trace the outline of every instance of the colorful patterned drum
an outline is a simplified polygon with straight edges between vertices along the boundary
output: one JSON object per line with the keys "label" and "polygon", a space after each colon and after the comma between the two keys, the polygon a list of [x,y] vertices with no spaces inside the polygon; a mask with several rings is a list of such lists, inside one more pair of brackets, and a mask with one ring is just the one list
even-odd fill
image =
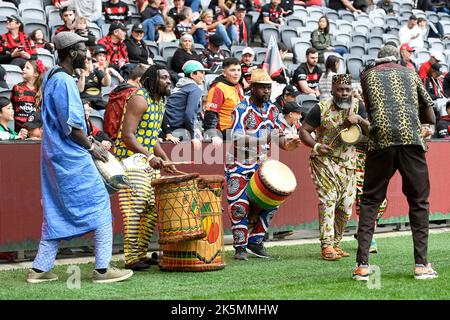
{"label": "colorful patterned drum", "polygon": [[178,243],[161,245],[162,254],[159,266],[161,270],[172,271],[207,271],[223,269],[225,266],[225,257],[223,236],[222,213],[222,190],[225,179],[221,176],[202,176],[197,180],[199,193],[203,229],[206,233],[205,237],[199,240],[179,242]]}
{"label": "colorful patterned drum", "polygon": [[271,210],[281,205],[294,191],[297,185],[295,176],[288,166],[276,160],[268,160],[263,162],[256,172],[252,175],[246,189],[247,194],[252,203],[262,209]]}
{"label": "colorful patterned drum", "polygon": [[165,177],[153,180],[151,184],[155,189],[156,201],[158,216],[159,244],[173,243],[183,241],[203,238],[206,235],[202,228],[201,216],[199,208],[199,198],[197,184],[198,173],[178,176]]}

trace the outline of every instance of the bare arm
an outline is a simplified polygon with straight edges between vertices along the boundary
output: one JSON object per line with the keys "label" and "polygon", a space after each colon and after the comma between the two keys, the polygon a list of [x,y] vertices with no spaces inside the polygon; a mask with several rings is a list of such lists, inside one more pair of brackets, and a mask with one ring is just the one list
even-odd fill
{"label": "bare arm", "polygon": [[316,95],[317,92],[309,87],[306,80],[301,80],[297,82],[302,92],[308,94],[312,94]]}
{"label": "bare arm", "polygon": [[[317,142],[315,141],[311,135],[311,133],[316,129],[312,127],[312,126],[305,122],[304,122],[301,128],[300,129],[300,138],[304,145],[311,147],[309,148],[314,148]],[[321,155],[325,155],[331,152],[333,150],[330,146],[323,144],[322,143],[318,149],[318,153]]]}
{"label": "bare arm", "polygon": [[352,4],[347,0],[341,0],[342,4],[346,7],[346,9],[352,12],[356,12],[361,13],[361,10],[354,8]]}

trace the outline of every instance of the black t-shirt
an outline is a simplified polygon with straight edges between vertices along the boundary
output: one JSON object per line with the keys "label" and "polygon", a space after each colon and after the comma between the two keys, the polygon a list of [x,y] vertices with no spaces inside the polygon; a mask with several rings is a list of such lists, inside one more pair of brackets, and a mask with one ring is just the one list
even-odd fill
{"label": "black t-shirt", "polygon": [[90,76],[85,77],[85,83],[84,90],[81,94],[81,98],[84,99],[91,101],[97,100],[102,98],[101,91],[102,84],[101,83],[104,76],[104,75],[103,71],[97,69],[93,69],[95,70],[88,75]]}
{"label": "black t-shirt", "polygon": [[342,0],[329,0],[329,4],[328,7],[337,11],[342,10],[346,10],[346,8],[341,1]]}
{"label": "black t-shirt", "polygon": [[124,41],[124,42],[127,47],[128,56],[130,64],[131,63],[139,63],[148,64],[148,60],[149,56],[153,59],[153,55],[152,52],[141,42],[139,45],[133,38],[129,38]]}
{"label": "black t-shirt", "polygon": [[[312,108],[307,115],[304,121],[306,123],[310,125],[311,127],[316,128],[320,126],[321,120],[320,106],[318,104]],[[358,108],[358,113],[356,113],[362,117],[362,118],[367,119],[367,114],[363,105],[360,100]]]}
{"label": "black t-shirt", "polygon": [[261,12],[257,23],[264,23],[264,17],[269,17],[270,21],[274,23],[279,23],[279,18],[283,17],[282,16],[282,10],[280,6],[277,6],[274,10],[272,7],[270,3],[266,4],[261,8]]}
{"label": "black t-shirt", "polygon": [[175,23],[176,26],[180,21],[180,15],[179,15],[176,7],[173,7],[175,8],[171,8],[168,12],[167,15],[172,18],[174,19]]}
{"label": "black t-shirt", "polygon": [[292,0],[281,0],[281,2],[279,6],[285,11],[289,11],[289,10],[293,12],[294,8],[294,1]]}
{"label": "black t-shirt", "polygon": [[297,87],[299,91],[301,91],[299,86],[298,83],[299,81],[306,80],[310,89],[315,89],[318,87],[320,78],[322,74],[322,70],[316,65],[311,72],[310,72],[308,68],[307,63],[302,63],[294,72],[294,74],[292,78],[292,83]]}
{"label": "black t-shirt", "polygon": [[159,8],[155,8],[149,5],[141,14],[142,18],[142,21],[144,21],[147,19],[151,18],[156,15],[159,14],[162,16],[162,13],[160,9]]}

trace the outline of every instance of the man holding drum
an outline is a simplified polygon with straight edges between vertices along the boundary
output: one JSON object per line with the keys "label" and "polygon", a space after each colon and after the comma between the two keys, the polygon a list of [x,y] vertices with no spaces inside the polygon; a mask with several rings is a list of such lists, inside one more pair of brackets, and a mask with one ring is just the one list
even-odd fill
{"label": "man holding drum", "polygon": [[[123,189],[118,192],[120,209],[122,214],[124,226],[124,244],[125,268],[137,271],[148,269],[150,265],[157,263],[151,258],[147,258],[147,254],[149,243],[157,222],[157,214],[154,191],[150,184],[152,180],[160,176],[159,169],[163,166],[163,162],[169,159],[159,144],[158,139],[158,132],[161,126],[165,109],[165,97],[171,94],[171,82],[169,72],[162,65],[151,65],[141,77],[142,88],[137,90],[129,99],[125,107],[114,151],[116,159],[135,164],[126,168],[127,177],[134,186],[134,190],[128,189]],[[139,162],[137,153],[148,157],[148,162],[143,163]],[[171,174],[177,171],[173,165],[164,169]]]}
{"label": "man holding drum", "polygon": [[[352,207],[356,194],[356,155],[355,146],[344,143],[337,137],[351,125],[358,125],[362,127],[363,131],[367,132],[369,123],[366,119],[366,113],[362,104],[352,96],[352,80],[350,75],[346,74],[333,75],[332,84],[332,97],[326,100],[321,100],[308,114],[300,130],[300,134],[302,142],[313,149],[310,158],[310,168],[311,176],[319,197],[319,211],[321,251],[322,258],[329,261],[336,260],[350,255],[340,248],[339,244],[342,238],[344,230],[352,213]],[[315,130],[317,140],[312,139],[311,134]]]}
{"label": "man holding drum", "polygon": [[[267,160],[271,142],[276,141],[283,150],[294,150],[300,143],[299,136],[293,136],[287,141],[286,137],[282,135],[278,118],[278,109],[270,101],[271,88],[273,81],[264,69],[254,69],[251,76],[251,96],[237,105],[233,112],[232,134],[233,144],[232,149],[228,151],[225,172],[228,188],[228,199],[231,214],[233,238],[233,245],[236,251],[234,258],[240,260],[247,260],[247,252],[261,258],[270,258],[263,245],[263,240],[271,219],[278,207],[271,210],[259,209],[250,201],[246,190],[252,176],[259,167],[262,161]],[[249,234],[249,215],[255,211],[259,210],[256,221]]]}

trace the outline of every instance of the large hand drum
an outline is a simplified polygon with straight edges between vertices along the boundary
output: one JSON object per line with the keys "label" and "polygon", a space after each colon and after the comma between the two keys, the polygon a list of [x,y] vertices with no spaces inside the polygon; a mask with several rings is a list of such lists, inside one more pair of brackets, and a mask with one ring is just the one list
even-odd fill
{"label": "large hand drum", "polygon": [[173,243],[183,241],[203,238],[206,235],[202,228],[201,216],[199,206],[199,200],[197,184],[198,173],[194,173],[180,176],[165,177],[153,180],[151,184],[155,189],[157,210],[158,214],[159,244]]}
{"label": "large hand drum", "polygon": [[223,236],[222,213],[222,189],[224,182],[223,176],[207,175],[209,176],[201,176],[197,179],[200,202],[200,210],[202,217],[202,226],[207,235],[203,238],[198,240],[179,242],[172,244],[160,245],[163,252],[160,263],[160,269],[170,271],[207,271],[223,269],[225,266],[225,256]]}
{"label": "large hand drum", "polygon": [[294,191],[297,185],[295,176],[288,166],[276,160],[268,160],[263,162],[256,172],[252,176],[246,188],[247,194],[252,203],[258,207],[265,210],[271,210],[281,205]]}
{"label": "large hand drum", "polygon": [[108,161],[106,162],[96,159],[93,160],[102,178],[106,188],[110,195],[115,193],[121,189],[126,188],[130,188],[131,186],[124,170],[121,164],[112,154],[108,152]]}

